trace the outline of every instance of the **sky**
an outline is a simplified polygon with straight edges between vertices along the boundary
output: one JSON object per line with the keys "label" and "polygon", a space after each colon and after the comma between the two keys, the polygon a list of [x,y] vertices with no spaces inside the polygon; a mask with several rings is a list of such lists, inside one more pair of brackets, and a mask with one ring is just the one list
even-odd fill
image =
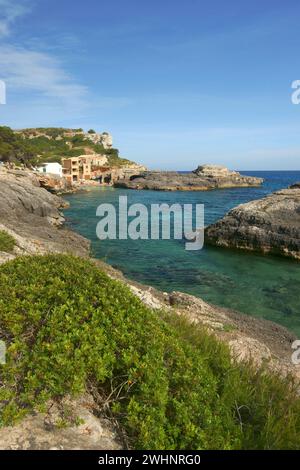
{"label": "sky", "polygon": [[222,164],[232,169],[249,170],[300,170],[300,106],[292,103],[292,82],[300,78],[300,36],[299,32],[300,4],[299,0],[246,0],[150,0],[87,0],[83,2],[71,0],[0,0],[0,79],[5,82],[7,90],[6,105],[0,105],[0,124],[15,128],[34,127],[71,127],[110,132],[121,156],[140,162],[153,169],[190,170],[204,163]]}

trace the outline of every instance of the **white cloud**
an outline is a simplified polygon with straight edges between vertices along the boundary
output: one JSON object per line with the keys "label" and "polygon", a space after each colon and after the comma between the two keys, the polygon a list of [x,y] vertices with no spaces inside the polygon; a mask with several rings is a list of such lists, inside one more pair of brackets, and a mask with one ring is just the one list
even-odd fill
{"label": "white cloud", "polygon": [[0,0],[0,40],[2,37],[2,43],[0,46],[0,67],[1,79],[5,81],[8,89],[8,93],[15,91],[23,91],[25,96],[29,93],[39,95],[41,100],[48,98],[48,102],[52,101],[52,106],[55,102],[83,107],[85,104],[85,98],[88,92],[86,87],[76,82],[64,69],[62,64],[53,56],[47,53],[38,51],[25,46],[20,47],[13,43],[12,27],[15,21],[30,11],[32,3],[27,0],[17,1],[19,0]]}
{"label": "white cloud", "polygon": [[24,90],[38,93],[48,97],[55,98],[62,101],[77,103],[85,98],[88,92],[86,87],[75,82],[70,75],[65,72],[60,62],[53,57],[47,54],[30,50],[20,47],[9,45],[0,46],[0,60],[1,78],[6,82],[8,89],[19,90]]}
{"label": "white cloud", "polygon": [[[40,48],[41,42],[36,38],[31,42],[27,39],[27,44],[21,46],[16,43],[12,27],[16,19],[31,11],[32,0],[15,0],[0,0],[0,37],[2,41],[0,45],[0,79],[4,80],[7,86],[7,105],[5,110],[8,114],[10,110],[18,108],[20,113],[22,107],[30,105],[31,109],[44,107],[46,113],[57,111],[57,115],[64,114],[70,115],[85,112],[92,109],[109,109],[122,108],[131,102],[125,97],[99,97],[92,96],[87,87],[81,84],[70,74],[66,71],[61,60],[57,59],[48,46]],[[65,45],[65,37],[61,42]],[[76,38],[72,36],[72,43]]]}
{"label": "white cloud", "polygon": [[12,0],[0,0],[0,37],[7,36],[11,33],[10,28],[17,18],[22,16],[31,10],[27,2],[23,0],[22,3]]}

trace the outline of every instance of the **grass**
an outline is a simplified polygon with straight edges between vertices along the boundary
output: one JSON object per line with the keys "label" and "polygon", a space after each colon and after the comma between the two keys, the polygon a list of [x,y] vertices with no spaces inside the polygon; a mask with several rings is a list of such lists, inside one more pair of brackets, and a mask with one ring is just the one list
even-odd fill
{"label": "grass", "polygon": [[106,412],[117,421],[126,434],[130,448],[150,449],[300,449],[300,402],[291,379],[284,380],[263,370],[256,371],[250,364],[232,364],[227,347],[199,327],[192,326],[185,320],[169,313],[153,311],[145,306],[122,284],[109,278],[89,261],[62,255],[50,255],[15,259],[0,267],[0,336],[6,340],[8,348],[7,364],[0,367],[0,425],[12,424],[31,410],[41,406],[51,398],[60,398],[67,394],[76,395],[87,389],[91,391]]}
{"label": "grass", "polygon": [[12,253],[14,249],[15,243],[15,239],[5,231],[0,231],[0,252]]}

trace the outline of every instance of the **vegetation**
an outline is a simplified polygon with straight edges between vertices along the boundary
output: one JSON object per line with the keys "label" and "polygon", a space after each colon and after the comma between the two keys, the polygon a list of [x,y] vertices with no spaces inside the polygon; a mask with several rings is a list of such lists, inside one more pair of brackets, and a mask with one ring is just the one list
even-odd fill
{"label": "vegetation", "polygon": [[7,364],[0,367],[0,421],[2,425],[12,423],[33,408],[42,406],[50,398],[59,398],[68,393],[76,394],[88,388],[109,413],[115,418],[126,432],[131,447],[148,449],[277,449],[281,448],[300,449],[300,401],[290,379],[283,380],[262,370],[257,372],[248,364],[232,364],[228,349],[203,330],[191,325],[171,314],[153,311],[145,306],[124,286],[101,272],[92,262],[65,255],[50,255],[33,257],[19,258],[0,267],[0,335],[8,344]]}
{"label": "vegetation", "polygon": [[16,134],[8,127],[2,126],[0,129],[0,161],[7,162],[11,162],[20,163],[26,165],[35,164],[37,160],[37,155],[27,141],[20,136]]}
{"label": "vegetation", "polygon": [[[99,154],[107,155],[110,163],[119,166],[129,161],[123,159],[119,159],[119,153],[117,148],[106,149],[100,144],[95,144],[85,136],[82,129],[47,128],[25,129],[20,133],[16,133],[8,127],[0,127],[0,161],[7,162],[11,162],[15,164],[22,164],[29,167],[38,165],[47,162],[61,162],[61,158],[66,158],[79,156],[85,153],[87,148]],[[65,134],[71,132],[77,133],[73,138]],[[89,134],[96,133],[91,128]]]}
{"label": "vegetation", "polygon": [[116,150],[114,149],[110,149],[111,151],[108,152],[107,156],[109,165],[112,166],[120,167],[125,165],[129,165],[133,163],[134,162],[130,161],[127,159],[122,158],[118,156],[118,153],[114,153],[113,150]]}
{"label": "vegetation", "polygon": [[0,231],[0,252],[4,252],[9,253],[13,252],[13,251],[15,244],[15,239],[5,231]]}

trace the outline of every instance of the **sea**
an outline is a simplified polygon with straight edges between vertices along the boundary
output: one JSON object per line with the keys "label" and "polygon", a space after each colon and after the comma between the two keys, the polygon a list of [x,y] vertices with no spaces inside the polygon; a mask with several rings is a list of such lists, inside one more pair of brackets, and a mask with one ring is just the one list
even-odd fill
{"label": "sea", "polygon": [[262,177],[265,181],[261,187],[223,189],[203,192],[187,191],[168,192],[128,190],[109,187],[92,187],[88,191],[65,196],[71,206],[64,211],[68,226],[91,241],[93,256],[106,262],[123,272],[127,277],[142,283],[156,287],[165,292],[180,291],[200,297],[208,302],[236,310],[245,314],[270,320],[279,323],[295,333],[300,339],[300,263],[289,259],[211,247],[206,247],[198,251],[186,251],[185,240],[98,240],[96,233],[96,226],[100,219],[96,215],[97,207],[104,202],[118,205],[119,196],[127,196],[128,204],[141,203],[148,207],[152,204],[204,204],[205,212],[205,226],[223,217],[230,209],[242,203],[261,198],[274,191],[287,187],[291,184],[300,181],[300,171],[240,171],[245,175]]}

